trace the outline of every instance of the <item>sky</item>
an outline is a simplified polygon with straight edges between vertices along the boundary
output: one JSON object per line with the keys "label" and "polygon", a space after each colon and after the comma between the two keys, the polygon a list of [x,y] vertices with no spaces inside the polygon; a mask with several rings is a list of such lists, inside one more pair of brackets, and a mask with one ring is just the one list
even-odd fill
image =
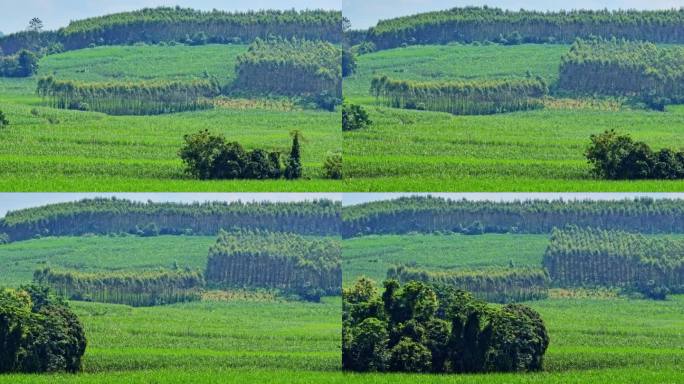
{"label": "sky", "polygon": [[77,20],[90,17],[125,11],[135,10],[147,7],[168,6],[178,6],[204,10],[216,9],[228,11],[241,11],[265,9],[322,9],[339,10],[341,6],[341,0],[175,0],[171,1],[165,0],[19,0],[0,0],[0,31],[6,34],[26,29],[30,19],[37,16],[42,20],[46,29],[51,30],[66,26],[72,20]]}
{"label": "sky", "polygon": [[7,212],[22,209],[63,202],[76,201],[88,198],[105,197],[115,197],[134,201],[175,202],[187,203],[211,201],[241,201],[245,202],[258,201],[283,202],[302,201],[320,199],[326,199],[340,201],[342,194],[338,193],[0,193],[0,217],[4,217]]}
{"label": "sky", "polygon": [[364,29],[375,25],[378,20],[391,18],[425,12],[465,6],[480,6],[485,5],[507,9],[518,10],[522,8],[538,10],[581,9],[664,9],[679,8],[684,6],[684,0],[577,0],[559,1],[537,0],[408,0],[343,0],[343,14],[351,20],[353,29]]}
{"label": "sky", "polygon": [[573,200],[616,200],[633,199],[637,197],[649,197],[657,199],[667,198],[674,199],[684,199],[684,193],[344,193],[342,202],[343,206],[349,206],[374,201],[395,199],[404,196],[428,195],[436,197],[448,198],[454,200],[468,199],[469,200],[480,201],[484,200],[493,201],[555,200],[562,199],[566,201]]}

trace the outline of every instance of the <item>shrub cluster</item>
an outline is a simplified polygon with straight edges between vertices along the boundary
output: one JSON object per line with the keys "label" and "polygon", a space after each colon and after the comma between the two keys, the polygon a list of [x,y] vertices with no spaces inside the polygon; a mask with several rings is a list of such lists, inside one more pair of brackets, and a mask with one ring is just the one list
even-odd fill
{"label": "shrub cluster", "polygon": [[64,301],[46,288],[35,286],[26,286],[18,289],[8,289],[0,290],[0,373],[20,372],[25,373],[58,372],[58,371],[77,372],[81,370],[81,360],[86,348],[86,337],[80,321]]}
{"label": "shrub cluster", "polygon": [[301,136],[297,131],[293,135],[293,140],[291,152],[283,172],[281,161],[281,154],[277,152],[268,152],[262,149],[255,149],[248,152],[237,142],[227,142],[224,136],[211,134],[207,129],[197,133],[184,136],[185,144],[178,153],[185,164],[187,173],[200,180],[217,179],[278,179],[284,176],[288,179],[295,179],[300,178],[302,174],[300,140]]}
{"label": "shrub cluster", "polygon": [[613,130],[608,130],[601,134],[591,136],[591,144],[585,154],[592,167],[592,171],[597,177],[607,179],[677,179],[684,178],[684,151],[676,151],[666,148],[654,152],[645,142],[634,141],[629,135],[620,135]]}
{"label": "shrub cluster", "polygon": [[27,50],[22,50],[15,55],[9,56],[0,56],[0,77],[29,77],[36,73],[38,69],[38,61],[39,59],[37,55]]}
{"label": "shrub cluster", "polygon": [[439,373],[467,373],[500,371],[536,371],[542,368],[543,357],[550,341],[543,322],[538,313],[528,307],[516,304],[494,307],[473,298],[470,293],[446,287],[431,286],[421,282],[408,282],[402,286],[394,280],[384,282],[384,292],[380,296],[371,280],[361,279],[352,287],[343,291],[343,368],[347,370],[362,371],[432,372]]}
{"label": "shrub cluster", "polygon": [[3,111],[0,110],[0,128],[2,128],[9,125],[9,121],[4,114]]}
{"label": "shrub cluster", "polygon": [[349,131],[362,129],[372,124],[367,112],[359,105],[344,103],[342,110],[342,131]]}

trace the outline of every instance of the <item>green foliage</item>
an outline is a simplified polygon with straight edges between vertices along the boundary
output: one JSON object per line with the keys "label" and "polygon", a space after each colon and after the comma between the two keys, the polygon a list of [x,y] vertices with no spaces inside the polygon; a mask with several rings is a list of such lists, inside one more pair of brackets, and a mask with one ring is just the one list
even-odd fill
{"label": "green foliage", "polygon": [[237,90],[266,95],[274,94],[292,96],[317,96],[324,94],[341,98],[342,76],[342,50],[329,42],[292,39],[271,38],[267,40],[258,39],[251,44],[247,52],[238,57],[236,68],[237,77],[232,87]]}
{"label": "green foliage", "polygon": [[684,151],[676,152],[666,148],[655,153],[645,142],[634,141],[629,135],[619,135],[613,129],[598,135],[591,135],[592,143],[586,152],[586,157],[593,168],[593,172],[598,178],[613,179],[679,179],[684,178]]}
{"label": "green foliage", "polygon": [[12,241],[26,240],[37,236],[59,236],[70,235],[135,233],[137,228],[155,223],[161,234],[171,234],[216,235],[221,228],[239,227],[317,235],[338,235],[341,203],[328,200],[284,203],[256,202],[247,203],[239,202],[213,202],[186,204],[172,203],[136,202],[122,199],[97,198],[78,201],[54,204],[8,212],[0,223],[0,231],[8,234]]}
{"label": "green foliage", "polygon": [[557,229],[552,232],[551,241],[544,256],[543,263],[550,275],[554,286],[569,287],[585,286],[590,287],[600,286],[634,288],[644,289],[650,286],[649,290],[662,287],[668,288],[675,292],[684,292],[684,242],[679,239],[657,238],[627,232],[570,226],[563,229]]}
{"label": "green foliage", "polygon": [[234,230],[230,232],[221,231],[215,245],[210,248],[205,275],[208,283],[220,286],[234,287],[275,288],[299,294],[306,298],[320,298],[321,294],[332,295],[340,293],[342,282],[340,261],[341,253],[340,242],[331,238],[309,239],[293,233],[244,230]]}
{"label": "green foliage", "polygon": [[364,108],[359,105],[344,103],[342,110],[342,131],[349,131],[361,129],[365,128],[373,124]]}
{"label": "green foliage", "polygon": [[0,52],[0,77],[29,77],[35,74],[38,70],[38,56],[34,53],[27,50],[22,50],[13,56],[2,56]]}
{"label": "green foliage", "polygon": [[684,233],[684,208],[679,200],[642,198],[631,200],[614,200],[610,201],[588,200],[574,200],[570,201],[554,200],[534,200],[502,202],[454,200],[428,196],[411,196],[344,207],[341,233],[345,237],[372,234],[403,234],[411,232],[432,233],[439,231],[448,232],[458,232],[475,222],[480,222],[484,227],[486,233],[549,233],[555,228],[560,228],[569,224],[646,233]]}
{"label": "green foliage", "polygon": [[679,46],[669,47],[659,47],[652,43],[617,40],[591,39],[593,40],[577,40],[567,54],[563,56],[560,69],[559,87],[564,90],[586,94],[599,94],[631,96],[644,101],[656,109],[664,110],[664,104],[684,102],[684,48]]}
{"label": "green foliage", "polygon": [[444,285],[471,292],[475,296],[489,302],[505,303],[544,299],[548,297],[548,291],[550,280],[546,271],[540,268],[496,268],[492,267],[472,270],[457,270],[433,271],[401,265],[388,269],[387,278],[396,280],[400,282],[419,281],[433,285]]}
{"label": "green foliage", "polygon": [[55,108],[102,112],[113,115],[152,115],[206,109],[214,107],[209,98],[217,96],[220,92],[220,88],[215,80],[196,80],[184,82],[176,81],[165,81],[122,83],[82,83],[69,80],[65,81],[57,80],[51,76],[38,80],[37,94],[47,100],[50,107]]}
{"label": "green foliage", "polygon": [[334,152],[328,154],[323,165],[325,177],[331,179],[343,179],[343,158],[341,152]]}
{"label": "green foliage", "polygon": [[449,82],[418,82],[403,80],[396,80],[383,76],[372,79],[370,93],[381,100],[384,105],[395,108],[415,109],[422,110],[447,112],[458,115],[482,115],[543,108],[543,104],[538,100],[548,94],[548,87],[542,78],[521,80],[484,80]]}
{"label": "green foliage", "polygon": [[581,10],[550,12],[521,10],[516,12],[503,9],[486,7],[465,7],[424,13],[380,21],[377,26],[369,30],[367,39],[372,42],[380,49],[384,49],[414,44],[444,44],[450,42],[497,41],[508,44],[512,42],[550,43],[561,42],[570,43],[579,37],[601,36],[607,38],[613,37],[668,43],[680,43],[684,41],[677,32],[684,23],[682,12],[676,9],[651,11],[623,10]]}
{"label": "green foliage", "polygon": [[84,273],[73,271],[56,271],[48,269],[35,270],[34,279],[36,283],[48,286],[64,296],[72,300],[92,301],[108,303],[123,304],[134,306],[148,306],[169,304],[199,300],[204,286],[204,278],[200,272],[190,271],[152,271]]}
{"label": "green foliage", "polygon": [[356,56],[354,52],[349,48],[344,48],[342,52],[342,76],[347,77],[353,75],[357,68]]}
{"label": "green foliage", "polygon": [[64,301],[46,288],[37,286],[25,286],[18,289],[8,289],[0,290],[0,347],[0,373],[17,372],[34,373],[63,371],[74,373],[81,370],[81,360],[86,348],[86,337],[81,322]]}
{"label": "green foliage", "polygon": [[291,133],[293,138],[292,143],[290,154],[287,161],[285,170],[284,175],[286,179],[291,180],[298,179],[302,177],[301,153],[301,146],[300,142],[303,138],[300,131],[296,130]]}
{"label": "green foliage", "polygon": [[0,128],[1,128],[5,127],[9,125],[9,121],[1,110],[0,111]]}
{"label": "green foliage", "polygon": [[369,280],[359,279],[354,287],[343,290],[343,369],[357,371],[380,371],[462,373],[502,371],[511,372],[542,370],[542,360],[549,343],[548,332],[539,314],[530,308],[520,305],[508,305],[501,308],[492,307],[475,299],[468,292],[442,286],[431,286],[422,282],[410,281],[401,286],[395,279],[384,282],[384,292],[380,296]]}

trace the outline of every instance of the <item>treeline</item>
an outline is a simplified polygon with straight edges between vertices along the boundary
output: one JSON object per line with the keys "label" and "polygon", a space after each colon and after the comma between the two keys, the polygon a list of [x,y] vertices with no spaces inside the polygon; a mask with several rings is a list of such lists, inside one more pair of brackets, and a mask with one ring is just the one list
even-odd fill
{"label": "treeline", "polygon": [[478,233],[550,233],[554,227],[560,228],[570,224],[581,226],[623,230],[631,232],[652,233],[684,233],[684,201],[673,199],[658,199],[644,198],[608,201],[574,200],[570,201],[556,200],[535,200],[504,202],[452,200],[428,196],[412,196],[345,207],[343,211],[342,236],[349,237],[376,234],[403,234],[411,232],[433,233],[438,232],[449,232],[463,233],[465,228],[471,227],[482,228]]}
{"label": "treeline", "polygon": [[38,80],[37,93],[47,100],[48,105],[54,108],[71,109],[102,112],[112,115],[149,115],[187,111],[211,108],[214,104],[208,99],[220,95],[220,87],[216,81],[204,80],[182,81],[173,81],[98,83],[84,83],[70,80],[64,81],[56,80],[52,76]]}
{"label": "treeline", "polygon": [[85,352],[87,341],[81,322],[65,301],[46,288],[35,286],[24,286],[17,289],[0,289],[0,373],[29,373],[62,372],[76,373],[82,369],[82,358]]}
{"label": "treeline", "polygon": [[[586,38],[592,36],[607,38],[613,37],[662,43],[684,43],[684,9],[674,10],[582,10],[551,12],[531,11],[524,10],[512,11],[487,7],[466,7],[425,13],[380,21],[377,26],[367,31],[365,39],[375,44],[379,50],[414,44],[445,44],[451,42],[477,42],[494,41],[513,36],[526,43],[571,43],[577,38]],[[349,37],[359,41],[359,31]]]}
{"label": "treeline", "polygon": [[19,241],[41,236],[77,236],[85,234],[107,234],[130,233],[139,228],[154,224],[161,234],[216,235],[220,229],[236,227],[292,232],[310,235],[335,236],[339,235],[341,203],[328,200],[317,200],[305,202],[248,202],[212,202],[185,204],[181,203],[171,203],[139,202],[113,198],[98,198],[78,201],[54,204],[8,212],[4,219],[0,220],[0,233],[6,233],[11,241]]}
{"label": "treeline", "polygon": [[122,304],[138,307],[159,305],[200,300],[204,282],[202,273],[194,271],[135,271],[119,272],[85,273],[70,271],[55,271],[48,269],[34,271],[34,282],[49,287],[58,293],[72,300],[91,301],[107,303]]}
{"label": "treeline", "polygon": [[237,89],[251,92],[269,94],[277,94],[291,96],[317,96],[323,93],[340,98],[342,93],[342,71],[341,67],[342,49],[328,42],[296,39],[269,38],[265,40],[259,39],[255,40],[246,52],[237,58],[236,71],[237,77],[233,85]]}
{"label": "treeline", "polygon": [[591,39],[593,40],[579,40],[574,43],[568,53],[562,57],[558,85],[560,89],[587,94],[599,94],[637,97],[651,104],[659,105],[684,102],[684,47],[659,47],[652,43],[620,40]]}
{"label": "treeline", "polygon": [[618,231],[569,226],[552,232],[551,241],[544,255],[543,264],[548,271],[555,286],[588,287],[602,286],[644,289],[664,287],[673,292],[684,292],[684,240],[649,236]]}
{"label": "treeline", "polygon": [[543,369],[543,358],[549,343],[549,337],[543,321],[538,313],[527,306],[516,304],[495,307],[475,299],[470,293],[449,287],[438,287],[415,281],[408,282],[402,286],[395,280],[389,280],[384,283],[384,291],[380,295],[372,281],[361,279],[351,288],[343,290],[342,369],[364,372],[375,371],[453,373],[506,372],[518,372],[537,371]]}
{"label": "treeline", "polygon": [[234,13],[215,10],[207,12],[177,7],[159,7],[102,16],[72,22],[66,27],[54,32],[21,32],[0,37],[0,48],[6,54],[13,54],[22,49],[36,50],[56,44],[61,44],[65,50],[71,50],[85,48],[91,45],[121,45],[141,42],[155,44],[160,42],[183,41],[191,39],[200,33],[208,43],[247,43],[259,38],[266,38],[270,36],[315,40],[324,40],[339,44],[342,39],[342,15],[340,11],[311,10],[301,11],[290,10],[286,11],[270,10]]}
{"label": "treeline", "polygon": [[406,80],[396,80],[383,76],[374,78],[371,83],[371,93],[389,107],[447,112],[458,115],[481,115],[543,108],[540,98],[548,94],[548,88],[543,79],[521,79],[483,80],[448,82],[421,82]]}
{"label": "treeline", "polygon": [[38,56],[35,54],[27,50],[22,50],[15,55],[9,56],[0,56],[0,77],[29,77],[36,73],[38,69]]}
{"label": "treeline", "polygon": [[317,301],[323,295],[339,295],[342,285],[341,262],[341,245],[339,241],[329,238],[312,239],[291,233],[254,230],[236,230],[228,232],[221,231],[216,244],[210,248],[205,275],[208,283],[219,286],[237,288],[271,288],[299,294],[306,299]]}
{"label": "treeline", "polygon": [[548,297],[548,290],[550,282],[548,274],[542,268],[493,268],[477,270],[459,270],[431,271],[403,266],[399,266],[388,269],[387,278],[396,280],[402,283],[413,281],[419,281],[434,285],[443,285],[471,292],[477,297],[488,302],[507,303],[544,299]]}

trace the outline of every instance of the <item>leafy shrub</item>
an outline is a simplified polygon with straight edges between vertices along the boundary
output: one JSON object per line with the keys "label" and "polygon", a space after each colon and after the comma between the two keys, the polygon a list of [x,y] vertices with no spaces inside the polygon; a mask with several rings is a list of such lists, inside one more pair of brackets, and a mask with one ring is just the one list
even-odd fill
{"label": "leafy shrub", "polygon": [[333,153],[329,153],[323,165],[325,177],[329,179],[343,179],[343,160],[341,152],[335,152]]}
{"label": "leafy shrub", "polygon": [[345,77],[352,76],[350,75],[354,74],[357,68],[356,55],[352,50],[348,48],[344,48],[342,52],[342,76]]}
{"label": "leafy shrub", "polygon": [[86,340],[83,328],[79,320],[64,301],[46,288],[35,286],[26,286],[18,289],[8,289],[0,290],[0,341],[3,345],[0,349],[0,373],[16,372],[31,373],[67,371],[68,372],[77,372],[81,370],[81,360],[86,348]]}
{"label": "leafy shrub", "polygon": [[2,128],[9,125],[9,122],[2,111],[0,109],[0,128]]}
{"label": "leafy shrub", "polygon": [[34,53],[27,50],[21,50],[16,55],[10,56],[0,56],[0,77],[29,77],[36,73],[38,69],[38,56]]}
{"label": "leafy shrub", "polygon": [[512,304],[501,307],[494,307],[475,299],[470,293],[443,286],[435,286],[415,281],[408,282],[402,286],[395,280],[389,280],[384,283],[384,292],[380,295],[375,288],[373,281],[361,278],[354,286],[343,291],[343,369],[358,371],[394,371],[411,372],[466,373],[497,371],[536,371],[542,369],[543,357],[549,343],[547,331],[539,314],[530,308],[522,305]]}
{"label": "leafy shrub", "polygon": [[[278,152],[267,152],[262,149],[258,149],[248,152],[237,142],[227,142],[222,135],[212,135],[207,129],[184,137],[185,143],[179,152],[180,157],[186,165],[186,172],[194,177],[202,180],[215,179],[276,179],[281,177],[282,173],[281,169],[280,156]],[[292,178],[301,177],[301,165],[299,161],[299,147],[298,141],[296,150],[297,158],[295,164],[288,163],[288,167],[298,165],[299,173],[291,172]],[[293,142],[293,153],[295,152]]]}
{"label": "leafy shrub", "polygon": [[0,233],[0,245],[4,244],[8,244],[10,241],[9,235],[8,235],[5,233]]}
{"label": "leafy shrub", "polygon": [[293,138],[290,156],[289,156],[284,174],[285,178],[289,180],[301,178],[302,174],[301,157],[301,151],[300,142],[303,138],[299,131],[293,131],[291,134]]}
{"label": "leafy shrub", "polygon": [[684,152],[675,152],[669,149],[663,149],[654,153],[646,143],[635,141],[628,135],[619,135],[613,130],[608,130],[601,134],[591,136],[591,144],[585,154],[589,162],[593,167],[592,171],[598,178],[613,179],[678,179],[684,177]]}
{"label": "leafy shrub", "polygon": [[359,105],[344,103],[342,110],[342,127],[343,131],[350,131],[355,130],[362,129],[372,124],[367,112]]}

